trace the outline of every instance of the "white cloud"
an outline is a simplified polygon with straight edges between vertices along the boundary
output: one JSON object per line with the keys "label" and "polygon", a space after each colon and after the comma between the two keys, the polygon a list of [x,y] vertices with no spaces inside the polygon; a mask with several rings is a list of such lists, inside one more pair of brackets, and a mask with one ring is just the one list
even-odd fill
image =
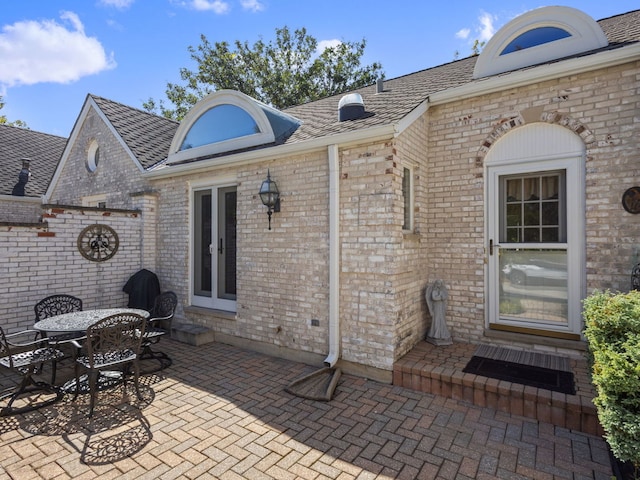
{"label": "white cloud", "polygon": [[85,34],[84,27],[78,16],[72,12],[62,12],[60,16],[63,24],[54,20],[32,21],[23,21],[3,26],[0,32],[0,84],[5,86],[30,85],[43,82],[66,83],[74,82],[84,76],[95,74],[116,67],[112,54],[108,56],[100,42],[94,37],[90,37]]}
{"label": "white cloud", "polygon": [[265,9],[265,5],[259,0],[241,0],[242,9],[250,11],[255,13],[256,12],[262,11]]}
{"label": "white cloud", "polygon": [[134,3],[135,0],[100,0],[100,4],[105,5],[103,6],[114,7],[120,9],[125,9],[127,8]]}
{"label": "white cloud", "polygon": [[468,28],[463,28],[456,33],[456,38],[458,38],[463,39],[463,40],[468,38],[470,34],[470,29]]}
{"label": "white cloud", "polygon": [[192,0],[189,5],[192,8],[199,11],[212,11],[217,14],[223,14],[227,13],[230,9],[229,3],[221,0]]}
{"label": "white cloud", "polygon": [[494,35],[496,30],[494,24],[497,19],[497,16],[484,12],[482,12],[479,18],[480,26],[477,30],[479,34],[478,39],[482,42],[486,42]]}
{"label": "white cloud", "polygon": [[325,49],[335,47],[341,44],[343,42],[341,41],[336,39],[333,39],[329,40],[323,40],[318,42],[317,49],[317,54],[321,54]]}

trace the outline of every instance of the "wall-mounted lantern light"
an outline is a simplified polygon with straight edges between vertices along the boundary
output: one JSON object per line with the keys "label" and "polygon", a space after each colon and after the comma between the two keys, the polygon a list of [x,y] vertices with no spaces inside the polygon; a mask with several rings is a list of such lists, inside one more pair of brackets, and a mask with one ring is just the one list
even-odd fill
{"label": "wall-mounted lantern light", "polygon": [[273,212],[280,212],[280,195],[276,183],[271,179],[269,169],[268,171],[267,178],[262,183],[259,194],[263,204],[268,207],[269,229],[271,231],[271,216]]}

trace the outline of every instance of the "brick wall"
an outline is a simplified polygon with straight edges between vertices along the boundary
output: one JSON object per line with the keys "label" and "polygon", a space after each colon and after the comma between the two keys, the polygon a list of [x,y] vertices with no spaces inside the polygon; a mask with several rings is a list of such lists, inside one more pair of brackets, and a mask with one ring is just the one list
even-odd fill
{"label": "brick wall", "polygon": [[449,323],[456,338],[474,341],[482,340],[484,325],[484,229],[484,155],[494,142],[511,129],[535,121],[556,123],[572,130],[582,137],[587,148],[586,169],[586,294],[596,289],[628,290],[631,267],[639,261],[640,216],[627,214],[620,205],[623,191],[640,182],[638,163],[640,124],[637,120],[640,103],[638,92],[640,65],[636,63],[590,73],[572,76],[449,104],[432,106],[427,113],[428,147],[421,175],[425,180],[426,208],[419,213],[420,222],[429,228],[423,231],[423,255],[428,257],[430,276],[442,277],[450,288],[449,309]]}
{"label": "brick wall", "polygon": [[[140,212],[130,211],[108,211],[63,207],[50,207],[43,210],[46,223],[32,226],[0,225],[0,325],[11,331],[32,327],[34,320],[33,306],[41,299],[51,294],[66,293],[82,298],[85,308],[125,307],[129,297],[121,291],[129,277],[144,265],[140,244],[143,223]],[[110,225],[116,232],[120,240],[119,248],[114,257],[104,262],[93,262],[84,258],[77,249],[77,238],[84,227],[97,223]]]}
{"label": "brick wall", "polygon": [[27,223],[35,223],[40,221],[41,212],[41,199],[32,197],[17,197],[6,195],[0,195],[0,222]]}
{"label": "brick wall", "polygon": [[[94,111],[90,110],[77,132],[73,145],[66,159],[58,181],[48,202],[66,205],[80,205],[83,196],[102,194],[106,194],[106,203],[109,208],[134,208],[134,201],[131,193],[148,190],[148,184],[141,176],[140,170],[127,152],[115,138],[109,128]],[[93,173],[87,169],[87,157],[90,145],[93,141],[97,141],[99,148],[99,160],[97,168]]]}

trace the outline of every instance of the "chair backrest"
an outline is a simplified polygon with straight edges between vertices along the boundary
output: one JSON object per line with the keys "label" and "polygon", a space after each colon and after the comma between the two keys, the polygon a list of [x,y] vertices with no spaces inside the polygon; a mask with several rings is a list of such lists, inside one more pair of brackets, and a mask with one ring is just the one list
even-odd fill
{"label": "chair backrest", "polygon": [[11,353],[11,349],[6,338],[5,333],[2,327],[0,327],[0,358],[9,356]]}
{"label": "chair backrest", "polygon": [[[112,355],[117,361],[119,353],[131,351],[138,354],[140,350],[140,346],[146,323],[146,319],[140,315],[132,313],[120,313],[103,318],[96,322],[87,329],[86,334],[87,340],[85,343],[89,360],[90,366],[93,366],[93,360],[96,355]],[[126,353],[122,356],[127,356]]]}
{"label": "chair backrest", "polygon": [[82,310],[82,300],[71,295],[63,294],[55,294],[47,297],[39,301],[34,307],[36,322],[52,316]]}
{"label": "chair backrest", "polygon": [[174,292],[170,291],[162,293],[156,297],[153,309],[152,308],[150,319],[154,319],[171,320],[175,312],[178,303],[177,296]]}

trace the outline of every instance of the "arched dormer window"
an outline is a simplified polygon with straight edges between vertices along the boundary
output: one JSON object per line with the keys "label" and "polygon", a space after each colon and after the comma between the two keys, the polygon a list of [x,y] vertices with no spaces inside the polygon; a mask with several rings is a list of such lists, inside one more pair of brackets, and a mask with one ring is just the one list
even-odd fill
{"label": "arched dormer window", "polygon": [[527,67],[601,48],[608,45],[607,39],[597,22],[584,13],[574,8],[553,6],[555,7],[544,7],[525,13],[505,25],[490,39],[478,58],[474,71],[474,78],[481,78]]}
{"label": "arched dormer window", "polygon": [[570,37],[572,34],[561,28],[551,26],[534,28],[521,34],[513,40],[501,51],[500,55],[504,55],[510,53],[519,51],[548,43],[565,38]]}
{"label": "arched dormer window", "polygon": [[198,102],[183,119],[173,138],[167,163],[181,162],[278,142],[282,140],[295,131],[301,122],[296,119],[236,91],[222,90],[213,93]]}
{"label": "arched dormer window", "polygon": [[210,109],[200,116],[193,124],[187,133],[181,145],[180,150],[185,150],[210,144],[260,133],[260,129],[253,117],[240,107],[230,104],[220,104]]}

